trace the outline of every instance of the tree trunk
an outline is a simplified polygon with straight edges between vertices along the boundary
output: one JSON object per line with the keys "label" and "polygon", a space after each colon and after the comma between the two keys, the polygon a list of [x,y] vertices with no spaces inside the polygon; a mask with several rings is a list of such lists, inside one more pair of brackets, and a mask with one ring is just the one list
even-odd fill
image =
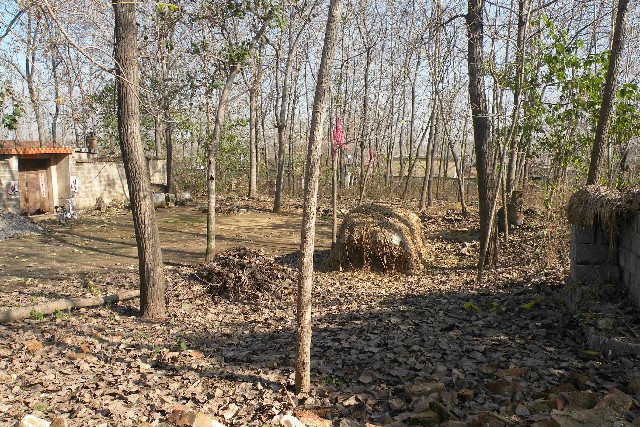
{"label": "tree trunk", "polygon": [[166,154],[166,189],[167,193],[174,193],[173,166],[173,152],[172,129],[172,124],[169,119],[165,124],[165,132]]}
{"label": "tree trunk", "polygon": [[140,136],[139,84],[135,12],[136,4],[122,0],[118,0],[113,3],[115,18],[115,57],[116,63],[117,111],[120,147],[127,179],[138,251],[140,284],[140,304],[142,317],[152,319],[162,319],[166,318],[165,285],[161,248],[152,200],[151,186]]}
{"label": "tree trunk", "polygon": [[27,51],[25,54],[25,74],[29,96],[33,108],[37,126],[39,143],[40,147],[44,147],[46,140],[44,130],[44,126],[37,93],[33,77],[34,77],[34,66],[36,58],[36,43],[41,23],[37,22],[32,34],[32,19],[31,14],[28,14],[27,25]]}
{"label": "tree trunk", "polygon": [[315,94],[311,121],[306,164],[303,209],[303,216],[301,230],[301,243],[300,280],[298,288],[297,317],[297,360],[295,370],[295,386],[298,393],[310,391],[311,320],[313,272],[313,262],[315,227],[320,170],[320,160],[322,148],[323,126],[328,88],[331,78],[331,71],[336,47],[337,35],[340,22],[342,0],[331,0],[329,10],[325,36]]}
{"label": "tree trunk", "polygon": [[433,158],[432,154],[434,149],[435,131],[436,123],[436,113],[435,115],[436,102],[434,101],[432,106],[432,110],[430,118],[428,140],[425,153],[425,171],[422,188],[420,202],[420,210],[424,210],[426,206],[430,175],[431,168],[429,164],[433,163]]}
{"label": "tree trunk", "polygon": [[[249,92],[250,104],[249,137],[250,168],[249,169],[249,182],[248,197],[253,199],[257,197],[257,146],[257,142],[256,140],[258,136],[257,128],[258,122],[258,106],[257,101],[259,88],[258,87],[258,72],[256,72],[256,76],[254,78]],[[261,67],[261,63],[257,61],[257,67]]]}
{"label": "tree trunk", "polygon": [[103,296],[80,298],[70,298],[60,299],[36,305],[24,307],[20,307],[0,312],[0,323],[8,323],[26,319],[32,316],[33,313],[36,313],[45,315],[54,313],[58,311],[69,310],[73,308],[82,308],[93,307],[105,304],[109,304],[121,301],[132,299],[140,296],[140,290],[131,290],[115,294]]}
{"label": "tree trunk", "polygon": [[624,30],[626,13],[628,6],[629,0],[618,0],[617,12],[611,50],[603,95],[595,137],[594,143],[592,148],[588,176],[587,185],[592,185],[596,184],[599,176],[599,167],[605,143],[605,137],[607,130],[610,114],[612,109],[613,99],[615,93],[616,75],[623,47]]}
{"label": "tree trunk", "polygon": [[484,267],[487,245],[483,246],[483,242],[488,242],[491,226],[488,222],[490,218],[490,192],[488,178],[488,169],[489,123],[483,71],[483,18],[484,0],[468,0],[468,12],[466,16],[468,35],[468,71],[469,77],[468,88],[472,114],[474,137],[474,145],[476,157],[477,182],[479,205],[481,251],[479,262],[479,271]]}
{"label": "tree trunk", "polygon": [[439,128],[440,124],[439,115],[435,116],[434,128],[432,137],[430,158],[429,161],[429,167],[427,185],[427,205],[431,207],[433,204],[432,188],[433,184],[434,167],[436,148],[437,137],[440,136],[439,132]]}
{"label": "tree trunk", "polygon": [[154,135],[155,153],[157,158],[160,158],[162,151],[161,147],[162,143],[162,136],[164,132],[163,127],[163,122],[161,118],[161,111],[154,116]]}
{"label": "tree trunk", "polygon": [[[359,140],[361,162],[360,167],[360,190],[358,204],[362,204],[365,192],[368,170],[365,170],[365,140],[370,141],[368,133],[367,123],[368,117],[369,95],[369,73],[371,61],[371,47],[366,47],[366,61],[364,73],[364,89],[362,109],[362,119],[360,141]],[[371,144],[370,142],[369,148],[371,148]]]}
{"label": "tree trunk", "polygon": [[[512,119],[514,127],[520,112],[518,107],[520,103],[525,62],[524,58],[526,33],[529,20],[529,0],[519,0],[519,6],[516,55],[516,89],[514,92],[514,113]],[[519,148],[518,139],[513,131],[510,136],[509,142],[510,146],[510,155],[507,172],[505,198],[509,200],[515,188],[517,171],[518,165],[517,161]]]}
{"label": "tree trunk", "polygon": [[[207,184],[208,196],[206,252],[205,258],[208,263],[213,260],[215,253],[215,217],[216,195],[216,153],[219,145],[222,127],[224,118],[228,104],[229,97],[235,78],[241,70],[240,64],[233,64],[229,67],[227,78],[219,97],[212,137],[209,142],[208,151],[208,169]],[[247,46],[247,50],[251,50],[262,37],[266,30],[271,16],[265,19],[261,28]]]}
{"label": "tree trunk", "polygon": [[58,62],[56,59],[56,53],[52,53],[52,68],[54,91],[54,114],[53,114],[51,130],[52,134],[52,144],[54,147],[57,143],[57,125],[60,111],[59,88],[59,82],[57,70],[58,66]]}

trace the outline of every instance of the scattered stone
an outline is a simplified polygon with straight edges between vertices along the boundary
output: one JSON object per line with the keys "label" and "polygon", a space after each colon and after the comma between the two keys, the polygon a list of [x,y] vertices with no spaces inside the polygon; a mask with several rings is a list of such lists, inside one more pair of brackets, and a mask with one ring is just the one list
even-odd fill
{"label": "scattered stone", "polygon": [[291,415],[284,415],[280,420],[280,425],[286,427],[305,427],[305,425],[299,420],[295,417]]}
{"label": "scattered stone", "polygon": [[30,414],[23,417],[20,421],[17,427],[50,427],[51,423],[50,422]]}
{"label": "scattered stone", "polygon": [[51,423],[50,427],[68,427],[68,422],[66,418],[57,418]]}

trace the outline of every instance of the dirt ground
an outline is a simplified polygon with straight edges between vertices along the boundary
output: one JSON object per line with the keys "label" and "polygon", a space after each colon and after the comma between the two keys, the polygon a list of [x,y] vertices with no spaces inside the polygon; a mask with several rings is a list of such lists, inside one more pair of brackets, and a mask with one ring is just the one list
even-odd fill
{"label": "dirt ground", "polygon": [[[525,226],[513,232],[502,252],[501,265],[487,272],[481,285],[475,285],[478,217],[462,218],[454,205],[441,204],[421,215],[431,256],[425,274],[411,276],[363,271],[319,272],[315,278],[312,351],[312,392],[306,396],[296,396],[293,390],[295,354],[295,283],[289,281],[277,299],[232,301],[207,294],[207,287],[193,276],[204,249],[204,215],[194,206],[157,211],[167,272],[169,320],[162,324],[146,322],[137,317],[138,301],[132,300],[104,307],[76,310],[0,326],[0,426],[9,426],[28,412],[47,419],[68,418],[70,426],[140,426],[143,421],[164,427],[179,404],[231,426],[277,426],[283,413],[316,419],[315,426],[407,425],[625,425],[638,423],[638,388],[639,354],[597,352],[586,347],[584,327],[603,328],[612,336],[638,344],[639,311],[624,300],[604,303],[615,315],[598,314],[591,324],[565,308],[563,284],[568,272],[568,227],[537,212],[527,217]],[[0,308],[34,304],[63,296],[101,295],[136,287],[136,249],[128,211],[113,211],[101,214],[87,214],[71,229],[42,218],[51,231],[41,236],[24,236],[0,242]],[[284,255],[290,264],[295,263],[300,218],[296,207],[278,216],[260,208],[231,207],[232,215],[219,215],[219,249],[241,245],[261,247],[269,254]],[[320,249],[329,247],[329,226],[321,220],[318,238]]]}
{"label": "dirt ground", "polygon": [[[4,283],[29,279],[50,279],[63,280],[72,276],[91,274],[104,270],[125,272],[137,269],[137,249],[130,211],[122,209],[112,209],[104,213],[90,212],[83,213],[72,225],[60,224],[54,216],[33,216],[33,220],[48,231],[43,234],[31,234],[0,241],[0,281]],[[297,251],[300,232],[300,215],[291,211],[274,215],[266,209],[248,208],[240,213],[217,215],[217,252],[237,246],[260,248],[273,255],[283,255]],[[179,206],[174,208],[158,209],[156,213],[164,260],[168,264],[198,264],[204,259],[206,232],[206,214],[197,206]],[[327,249],[331,240],[330,224],[319,220],[317,227],[317,246],[321,249]]]}

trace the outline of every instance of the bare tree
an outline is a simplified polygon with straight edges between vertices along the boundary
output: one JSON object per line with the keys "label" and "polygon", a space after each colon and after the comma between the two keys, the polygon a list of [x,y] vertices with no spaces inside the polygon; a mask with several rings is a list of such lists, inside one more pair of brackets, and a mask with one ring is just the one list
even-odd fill
{"label": "bare tree", "polygon": [[127,179],[138,251],[140,284],[140,303],[142,316],[151,319],[162,319],[166,317],[165,284],[161,248],[151,195],[151,185],[141,141],[139,123],[140,119],[139,96],[139,81],[136,34],[135,3],[122,0],[116,0],[113,4],[115,20],[115,48],[118,125],[120,145]]}
{"label": "bare tree", "polygon": [[327,95],[331,74],[331,70],[336,48],[338,31],[342,6],[342,0],[331,0],[329,8],[327,22],[319,72],[316,85],[307,152],[301,232],[301,240],[300,277],[298,287],[297,318],[297,360],[295,370],[295,384],[297,392],[308,392],[310,388],[311,326],[312,288],[314,274],[313,267],[313,257],[315,240],[315,227],[320,170],[320,162]]}

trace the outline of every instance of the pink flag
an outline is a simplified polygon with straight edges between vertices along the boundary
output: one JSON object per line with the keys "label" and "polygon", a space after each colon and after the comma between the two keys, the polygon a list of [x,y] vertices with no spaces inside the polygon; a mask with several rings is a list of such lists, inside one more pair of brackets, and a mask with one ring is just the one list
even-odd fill
{"label": "pink flag", "polygon": [[333,143],[332,156],[335,160],[337,151],[341,148],[345,148],[346,146],[344,133],[341,124],[341,118],[337,117],[336,125],[333,134]]}

